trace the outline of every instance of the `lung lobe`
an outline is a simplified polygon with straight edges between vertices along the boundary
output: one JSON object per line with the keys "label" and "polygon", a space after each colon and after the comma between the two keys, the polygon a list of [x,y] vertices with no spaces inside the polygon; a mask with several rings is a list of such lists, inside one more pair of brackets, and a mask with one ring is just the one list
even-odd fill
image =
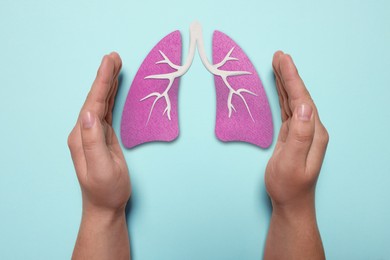
{"label": "lung lobe", "polygon": [[[181,64],[182,41],[180,31],[174,31],[165,37],[152,49],[143,62],[138,71],[132,83],[127,97],[122,115],[121,128],[121,138],[125,147],[130,148],[146,142],[157,141],[172,141],[177,137],[179,132],[178,125],[178,117],[177,100],[179,81],[179,77],[174,80],[168,93],[170,104],[170,112],[166,111],[167,103],[165,97],[158,98],[157,94],[164,93],[170,81],[166,79],[153,79],[145,77],[153,75],[170,73],[177,70],[165,63],[155,63],[164,59],[162,52],[168,57],[171,62],[177,65]],[[152,92],[156,94],[151,96]]]}
{"label": "lung lobe", "polygon": [[[237,59],[228,61],[218,70],[235,71],[243,71],[251,73],[246,75],[231,76],[227,78],[228,83],[233,90],[241,95],[229,93],[231,92],[223,80],[221,76],[214,75],[217,98],[217,111],[215,131],[218,139],[222,141],[241,141],[251,143],[265,149],[271,145],[273,137],[273,127],[272,116],[268,100],[261,81],[252,63],[243,51],[232,39],[222,32],[215,31],[213,37],[213,64],[217,64],[221,62],[230,51],[234,48],[229,57]],[[229,94],[232,94],[231,103],[231,110],[229,118],[229,106],[228,102]]]}

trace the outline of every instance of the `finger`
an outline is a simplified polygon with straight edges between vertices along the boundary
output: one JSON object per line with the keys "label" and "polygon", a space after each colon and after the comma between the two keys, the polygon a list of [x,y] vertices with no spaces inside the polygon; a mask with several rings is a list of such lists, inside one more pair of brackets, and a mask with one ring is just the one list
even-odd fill
{"label": "finger", "polygon": [[84,111],[89,111],[95,113],[99,119],[104,118],[106,112],[107,106],[108,97],[110,92],[115,74],[115,62],[110,55],[105,55],[103,58],[96,77],[89,93],[82,109]]}
{"label": "finger", "polygon": [[287,120],[283,122],[280,129],[278,137],[278,141],[283,142],[285,142],[286,141],[289,129],[290,120]]}
{"label": "finger", "polygon": [[290,55],[283,55],[280,59],[280,67],[281,79],[283,83],[283,87],[286,92],[289,106],[291,111],[295,111],[295,107],[299,104],[304,103],[312,104],[310,105],[314,106],[309,93],[306,88],[303,81],[299,75],[296,67]]}
{"label": "finger", "polygon": [[89,111],[86,111],[81,114],[81,119],[80,128],[81,134],[82,144],[87,166],[88,172],[98,172],[98,167],[101,165],[107,165],[110,157],[109,151],[106,143],[104,130],[99,118],[94,113]]}
{"label": "finger", "polygon": [[280,83],[278,84],[279,90],[283,98],[283,103],[284,111],[288,118],[292,116],[292,112],[289,105],[288,100],[288,95],[284,87],[284,82],[282,78],[280,66],[280,62],[282,58],[286,55],[282,52],[279,53],[277,61],[274,65],[274,69],[277,76],[277,81]]}
{"label": "finger", "polygon": [[315,128],[315,132],[313,141],[310,152],[309,151],[306,167],[308,170],[308,172],[312,172],[317,173],[319,172],[324,158],[329,140],[329,135],[326,129],[321,122],[318,116],[318,114],[315,114],[316,118],[315,119],[316,123]]}
{"label": "finger", "polygon": [[278,70],[279,70],[280,57],[284,55],[282,51],[277,51],[274,55],[272,63],[274,74],[275,75],[276,87],[278,94],[280,107],[281,109],[281,115],[283,123],[288,117],[288,115],[286,111],[286,108],[288,108],[287,104],[287,96],[282,86],[280,85],[282,84]]}
{"label": "finger", "polygon": [[119,83],[117,78],[114,83],[113,90],[111,94],[110,98],[108,102],[108,109],[106,115],[106,120],[109,125],[112,126],[112,122],[113,114],[112,116],[114,104],[115,103],[115,99],[118,88],[118,85]]}
{"label": "finger", "polygon": [[107,103],[106,114],[106,120],[110,126],[111,124],[112,126],[112,113],[115,101],[116,94],[118,89],[118,79],[122,65],[122,61],[118,53],[114,52],[113,51],[110,55],[113,59],[115,63],[115,69],[116,67],[115,74],[113,84],[110,91],[109,96]]}
{"label": "finger", "polygon": [[312,145],[313,140],[315,131],[314,109],[311,104],[303,103],[297,106],[291,119],[291,120],[285,146],[286,158],[292,162],[299,167],[304,167],[306,164],[306,160]]}
{"label": "finger", "polygon": [[116,135],[114,131],[112,137],[112,142],[110,147],[111,151],[123,161],[125,161],[125,160],[122,149],[120,145]]}
{"label": "finger", "polygon": [[106,144],[109,148],[112,145],[113,141],[113,134],[115,134],[114,130],[111,125],[108,124],[108,122],[104,121],[102,123],[104,131],[104,134],[106,138]]}
{"label": "finger", "polygon": [[273,57],[272,64],[274,75],[276,84],[277,94],[278,92],[279,103],[281,110],[282,121],[283,119],[285,114],[284,111],[284,99],[280,90],[280,85],[279,87],[280,81],[279,76],[276,70],[276,67],[279,66],[279,58],[282,53],[281,51],[276,51],[278,52],[275,52]]}
{"label": "finger", "polygon": [[282,122],[286,121],[291,115],[292,114],[290,108],[288,101],[287,95],[282,84],[283,84],[280,78],[278,77],[276,80],[280,95],[283,97],[281,101],[282,101],[281,111],[282,115]]}
{"label": "finger", "polygon": [[80,128],[77,123],[74,128],[71,132],[68,138],[68,145],[71,155],[76,171],[77,175],[86,173],[86,163],[83,150],[81,138]]}
{"label": "finger", "polygon": [[114,77],[117,78],[119,74],[122,67],[122,61],[120,55],[116,52],[111,52],[109,56],[114,60],[115,66],[115,70]]}

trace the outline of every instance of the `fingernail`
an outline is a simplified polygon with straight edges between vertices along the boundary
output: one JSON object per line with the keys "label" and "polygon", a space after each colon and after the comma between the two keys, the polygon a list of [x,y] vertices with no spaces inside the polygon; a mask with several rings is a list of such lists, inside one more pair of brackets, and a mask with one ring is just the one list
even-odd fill
{"label": "fingernail", "polygon": [[85,129],[93,128],[91,127],[94,125],[95,119],[93,115],[88,111],[84,113],[82,117],[82,127]]}
{"label": "fingernail", "polygon": [[298,108],[298,114],[297,114],[299,119],[303,121],[309,121],[311,119],[312,113],[312,109],[311,105],[307,104],[301,104]]}

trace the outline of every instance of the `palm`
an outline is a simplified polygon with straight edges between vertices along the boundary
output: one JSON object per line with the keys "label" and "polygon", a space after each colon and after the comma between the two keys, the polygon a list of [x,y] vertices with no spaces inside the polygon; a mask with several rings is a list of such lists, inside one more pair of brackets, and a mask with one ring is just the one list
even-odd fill
{"label": "palm", "polygon": [[288,134],[288,127],[291,119],[289,118],[283,122],[280,130],[279,135],[273,154],[270,159],[267,165],[265,175],[265,182],[266,188],[271,198],[273,198],[277,201],[284,201],[286,197],[289,197],[290,195],[286,193],[286,187],[294,181],[294,176],[288,175],[284,173],[291,171],[293,166],[280,162],[286,162],[285,148],[286,144],[286,137]]}

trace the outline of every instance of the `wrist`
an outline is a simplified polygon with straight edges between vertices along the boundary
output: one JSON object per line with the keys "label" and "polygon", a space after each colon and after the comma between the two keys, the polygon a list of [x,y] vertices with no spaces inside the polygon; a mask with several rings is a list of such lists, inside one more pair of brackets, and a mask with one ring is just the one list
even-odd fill
{"label": "wrist", "polygon": [[126,207],[124,207],[117,209],[113,209],[109,208],[99,207],[88,205],[83,205],[82,214],[82,221],[94,222],[96,224],[100,224],[111,225],[109,224],[120,222],[126,219],[125,208]]}
{"label": "wrist", "polygon": [[84,203],[82,213],[82,217],[79,232],[72,259],[129,259],[130,257],[128,232],[126,218],[125,209],[119,210],[87,206]]}
{"label": "wrist", "polygon": [[289,227],[289,229],[296,230],[316,230],[318,229],[317,225],[315,205],[314,206],[314,199],[313,202],[299,203],[295,204],[281,205],[274,205],[271,218],[271,221],[275,222],[279,226]]}
{"label": "wrist", "polygon": [[307,196],[309,197],[302,198],[298,200],[291,201],[287,203],[278,203],[272,200],[273,211],[271,215],[281,218],[294,220],[301,219],[307,220],[312,219],[316,219],[315,201],[314,196]]}

